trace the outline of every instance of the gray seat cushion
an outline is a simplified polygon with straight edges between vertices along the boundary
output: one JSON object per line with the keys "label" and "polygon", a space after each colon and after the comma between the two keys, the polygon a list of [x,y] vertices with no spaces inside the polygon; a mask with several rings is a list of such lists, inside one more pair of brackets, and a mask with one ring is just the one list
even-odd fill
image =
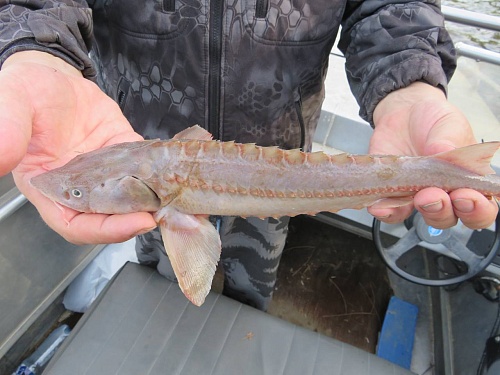
{"label": "gray seat cushion", "polygon": [[152,269],[129,262],[121,271],[93,306],[83,317],[45,371],[44,375],[89,374],[265,374],[315,374],[364,375],[411,374],[410,372],[369,353],[279,319],[215,293],[210,293],[202,307],[196,307],[187,301],[176,284],[169,282]]}

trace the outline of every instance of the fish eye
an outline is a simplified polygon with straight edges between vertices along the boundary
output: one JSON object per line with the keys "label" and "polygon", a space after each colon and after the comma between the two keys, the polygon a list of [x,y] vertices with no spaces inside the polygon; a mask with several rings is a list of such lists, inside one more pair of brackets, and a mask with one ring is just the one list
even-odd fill
{"label": "fish eye", "polygon": [[71,190],[71,195],[76,198],[81,198],[83,194],[81,191],[81,190],[75,188]]}

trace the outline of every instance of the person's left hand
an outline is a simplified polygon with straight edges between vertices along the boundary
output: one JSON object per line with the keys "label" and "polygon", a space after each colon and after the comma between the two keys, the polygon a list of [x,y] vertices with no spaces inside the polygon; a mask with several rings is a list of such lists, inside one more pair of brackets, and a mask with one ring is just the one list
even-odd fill
{"label": "person's left hand", "polygon": [[[418,156],[429,155],[476,143],[471,127],[464,115],[455,107],[449,103],[441,90],[421,82],[416,82],[405,88],[392,92],[377,105],[374,114],[375,129],[370,144],[369,153],[374,154],[385,154]],[[414,207],[422,214],[427,224],[437,228],[446,228],[456,225],[458,217],[468,227],[474,229],[486,228],[493,223],[498,212],[498,204],[493,200],[488,199],[478,192],[470,189],[459,189],[449,193],[437,188],[426,188],[416,194],[412,204],[396,208],[386,208],[376,204],[367,210],[382,221],[389,223],[401,222],[410,215]]]}

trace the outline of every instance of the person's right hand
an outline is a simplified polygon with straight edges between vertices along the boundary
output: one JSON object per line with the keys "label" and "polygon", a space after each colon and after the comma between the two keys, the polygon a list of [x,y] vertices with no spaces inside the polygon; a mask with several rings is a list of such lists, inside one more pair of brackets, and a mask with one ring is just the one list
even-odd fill
{"label": "person's right hand", "polygon": [[115,102],[101,91],[98,86],[83,77],[79,71],[59,58],[46,53],[35,51],[13,53],[4,63],[0,72],[0,176],[12,171],[16,184],[21,192],[35,205],[42,217],[49,226],[69,241],[75,243],[104,243],[121,242],[152,229],[156,224],[151,214],[143,212],[120,215],[112,215],[80,213],[68,208],[63,210],[29,185],[29,180],[36,175],[63,165],[79,154],[116,143],[141,140],[141,136],[135,133]]}

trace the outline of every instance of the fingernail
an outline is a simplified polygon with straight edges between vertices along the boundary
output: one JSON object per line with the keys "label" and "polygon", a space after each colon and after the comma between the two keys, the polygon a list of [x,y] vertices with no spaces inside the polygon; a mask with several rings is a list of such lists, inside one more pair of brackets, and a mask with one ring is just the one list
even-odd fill
{"label": "fingernail", "polygon": [[465,213],[469,213],[473,211],[475,207],[474,201],[469,199],[457,199],[452,201],[454,208],[459,211]]}
{"label": "fingernail", "polygon": [[443,202],[440,200],[424,205],[420,206],[423,210],[429,213],[436,213],[442,210],[443,206]]}
{"label": "fingernail", "polygon": [[149,232],[156,228],[156,226],[148,228],[146,228],[142,229],[135,233],[135,236],[144,234]]}

